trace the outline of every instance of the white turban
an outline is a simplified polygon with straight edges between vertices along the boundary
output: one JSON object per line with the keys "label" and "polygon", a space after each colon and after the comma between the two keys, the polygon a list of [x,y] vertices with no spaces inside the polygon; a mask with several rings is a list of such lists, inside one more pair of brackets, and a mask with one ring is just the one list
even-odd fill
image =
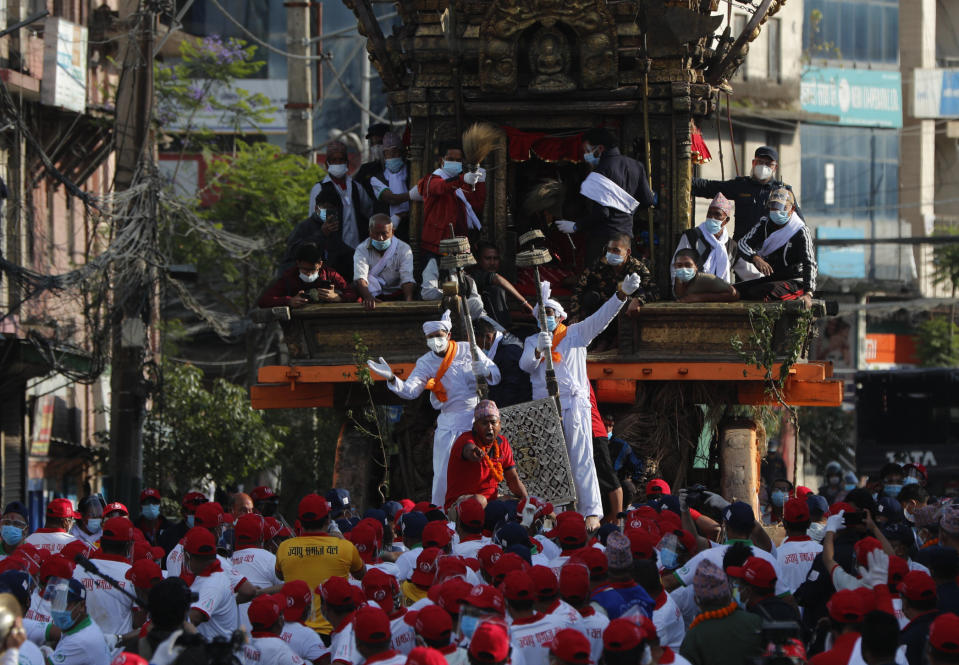
{"label": "white turban", "polygon": [[[547,309],[553,309],[556,320],[560,322],[566,318],[567,314],[559,302],[550,298],[551,294],[551,285],[547,280],[542,283],[542,301]],[[533,314],[534,318],[539,319],[539,303],[533,308]]]}
{"label": "white turban", "polygon": [[423,323],[423,331],[425,335],[429,335],[438,331],[450,332],[452,328],[451,318],[451,314],[450,310],[446,310],[439,321],[428,321]]}

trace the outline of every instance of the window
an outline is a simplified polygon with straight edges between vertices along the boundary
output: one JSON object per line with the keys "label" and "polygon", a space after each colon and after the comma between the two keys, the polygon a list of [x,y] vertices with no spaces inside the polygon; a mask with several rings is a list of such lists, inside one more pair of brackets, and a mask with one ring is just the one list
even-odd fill
{"label": "window", "polygon": [[[742,14],[733,14],[732,21],[732,32],[731,37],[735,40],[745,30],[746,24],[746,15]],[[749,59],[747,55],[733,77],[733,81],[745,81],[748,77],[747,69]]]}
{"label": "window", "polygon": [[805,4],[805,17],[803,31],[803,45],[805,54],[814,59],[858,61],[898,64],[898,32],[899,0],[807,0]]}
{"label": "window", "polygon": [[767,77],[770,82],[781,83],[781,19],[775,18],[767,22],[766,28],[767,36]]}

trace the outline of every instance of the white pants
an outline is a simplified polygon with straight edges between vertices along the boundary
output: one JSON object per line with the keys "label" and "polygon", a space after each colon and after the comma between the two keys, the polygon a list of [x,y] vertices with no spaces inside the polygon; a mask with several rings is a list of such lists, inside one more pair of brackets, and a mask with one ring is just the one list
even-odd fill
{"label": "white pants", "polygon": [[563,424],[572,475],[577,495],[577,510],[584,516],[603,516],[601,495],[593,456],[591,410],[589,404],[583,405],[574,403],[571,407],[563,409]]}
{"label": "white pants", "polygon": [[451,450],[456,439],[464,432],[469,431],[470,427],[463,428],[461,423],[456,423],[454,418],[445,418],[441,415],[437,423],[433,443],[433,474],[431,503],[442,508],[445,503],[447,488],[447,482],[448,466]]}

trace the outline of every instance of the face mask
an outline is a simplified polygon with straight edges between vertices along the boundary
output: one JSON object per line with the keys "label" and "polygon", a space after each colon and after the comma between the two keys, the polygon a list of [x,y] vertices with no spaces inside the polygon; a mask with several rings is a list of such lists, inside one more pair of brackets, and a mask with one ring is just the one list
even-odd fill
{"label": "face mask", "polygon": [[546,316],[546,322],[547,329],[550,333],[557,327],[557,322],[555,316]]}
{"label": "face mask", "polygon": [[73,618],[71,610],[51,610],[51,616],[54,624],[62,630],[67,630],[71,628],[75,622]]}
{"label": "face mask", "polygon": [[919,484],[919,479],[914,477],[910,476],[904,479],[903,484],[905,486],[916,484]]}
{"label": "face mask", "polygon": [[382,144],[371,146],[369,151],[371,160],[376,161],[382,161],[384,154],[384,149]]}
{"label": "face mask", "polygon": [[387,239],[382,241],[373,239],[371,243],[374,248],[380,251],[384,251],[390,247],[392,238]]}
{"label": "face mask", "polygon": [[764,164],[756,164],[752,170],[752,177],[759,182],[766,182],[773,176],[773,168]]}
{"label": "face mask", "polygon": [[807,535],[812,539],[820,543],[823,539],[825,534],[825,524],[817,522],[811,524],[807,530]]}
{"label": "face mask", "polygon": [[660,562],[665,569],[670,570],[675,570],[678,566],[678,553],[669,549],[664,549],[659,551]]}
{"label": "face mask", "polygon": [[459,628],[464,637],[472,638],[473,635],[479,622],[478,617],[473,616],[466,614],[461,614],[460,617]]}
{"label": "face mask", "polygon": [[448,348],[448,339],[444,337],[429,337],[426,341],[429,348],[436,353],[442,353]]}
{"label": "face mask", "polygon": [[0,529],[0,537],[2,537],[3,542],[12,546],[19,544],[23,536],[23,530],[17,527],[10,525],[3,525]]}
{"label": "face mask", "polygon": [[157,504],[149,504],[142,506],[141,512],[144,518],[148,520],[153,520],[158,518],[160,513],[160,506]]}
{"label": "face mask", "polygon": [[621,265],[625,260],[625,256],[620,255],[609,252],[607,252],[605,256],[606,260],[609,265],[616,266]]}
{"label": "face mask", "polygon": [[333,165],[328,165],[327,170],[330,175],[335,178],[343,178],[347,174],[348,168],[348,164],[335,164]]}
{"label": "face mask", "polygon": [[680,268],[678,269],[674,269],[674,275],[680,282],[685,283],[689,282],[696,274],[696,268]]}
{"label": "face mask", "polygon": [[607,437],[611,439],[612,437],[613,439],[613,431],[612,429],[608,429],[607,432]]}
{"label": "face mask", "polygon": [[776,490],[772,492],[772,493],[770,498],[772,505],[778,508],[783,507],[785,502],[786,496],[786,492],[780,490]]}
{"label": "face mask", "polygon": [[321,221],[326,221],[327,215],[327,211],[324,207],[314,212],[314,219]]}
{"label": "face mask", "polygon": [[883,489],[884,495],[888,497],[895,498],[899,495],[904,485],[898,484],[886,484]]}
{"label": "face mask", "polygon": [[301,280],[307,283],[312,283],[317,280],[319,275],[318,273],[319,272],[307,275],[300,271],[299,276]]}
{"label": "face mask", "polygon": [[88,519],[86,522],[87,531],[92,533],[100,530],[102,522],[102,519]]}
{"label": "face mask", "polygon": [[707,218],[704,224],[705,230],[712,235],[715,235],[721,231],[722,227],[722,222],[723,221],[711,218]]}
{"label": "face mask", "polygon": [[194,526],[195,520],[195,516],[191,514],[186,516],[186,524],[188,528],[193,528]]}
{"label": "face mask", "polygon": [[844,490],[848,492],[853,490],[856,488],[856,484],[852,483],[848,483],[844,485]]}
{"label": "face mask", "polygon": [[789,220],[791,214],[784,211],[772,210],[774,211],[769,211],[769,218],[776,224],[781,226],[786,224]]}
{"label": "face mask", "polygon": [[463,168],[462,162],[456,161],[444,160],[443,165],[443,169],[446,173],[452,177],[458,176],[462,172]]}
{"label": "face mask", "polygon": [[591,167],[595,167],[600,161],[600,157],[595,154],[595,149],[592,151],[584,152],[584,159]]}
{"label": "face mask", "polygon": [[403,158],[399,157],[395,157],[393,158],[389,158],[385,160],[385,165],[388,170],[393,173],[397,173],[403,168],[404,164]]}

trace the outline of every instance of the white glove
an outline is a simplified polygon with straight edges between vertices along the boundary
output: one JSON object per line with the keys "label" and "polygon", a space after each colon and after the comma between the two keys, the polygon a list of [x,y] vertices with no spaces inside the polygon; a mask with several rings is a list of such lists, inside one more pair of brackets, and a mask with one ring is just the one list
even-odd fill
{"label": "white glove", "polygon": [[836,532],[844,527],[844,510],[835,515],[832,515],[827,518],[825,532]]}
{"label": "white glove", "polygon": [[487,377],[489,373],[485,365],[482,361],[478,360],[474,360],[472,363],[472,370],[474,375],[478,377]]}
{"label": "white glove", "polygon": [[552,335],[548,332],[539,332],[537,343],[537,349],[541,352],[545,352],[551,349],[552,341]]}
{"label": "white glove", "polygon": [[576,223],[572,221],[568,220],[560,219],[555,222],[556,226],[561,232],[569,234],[576,232],[577,228]]}
{"label": "white glove", "polygon": [[423,201],[424,199],[420,193],[417,185],[414,185],[409,191],[408,193],[411,201]]}
{"label": "white glove", "polygon": [[868,568],[859,567],[860,575],[864,583],[871,588],[888,583],[889,565],[889,555],[880,549],[876,549],[868,553],[867,558],[867,564]]}
{"label": "white glove", "polygon": [[635,273],[627,275],[622,284],[622,291],[629,296],[639,289],[641,283],[641,279],[639,275]]}
{"label": "white glove", "polygon": [[368,360],[367,364],[370,370],[389,381],[393,379],[394,375],[388,363],[381,357],[380,357],[378,361]]}
{"label": "white glove", "polygon": [[475,186],[479,181],[479,174],[475,172],[469,171],[471,172],[466,172],[463,176],[464,183],[470,186]]}

